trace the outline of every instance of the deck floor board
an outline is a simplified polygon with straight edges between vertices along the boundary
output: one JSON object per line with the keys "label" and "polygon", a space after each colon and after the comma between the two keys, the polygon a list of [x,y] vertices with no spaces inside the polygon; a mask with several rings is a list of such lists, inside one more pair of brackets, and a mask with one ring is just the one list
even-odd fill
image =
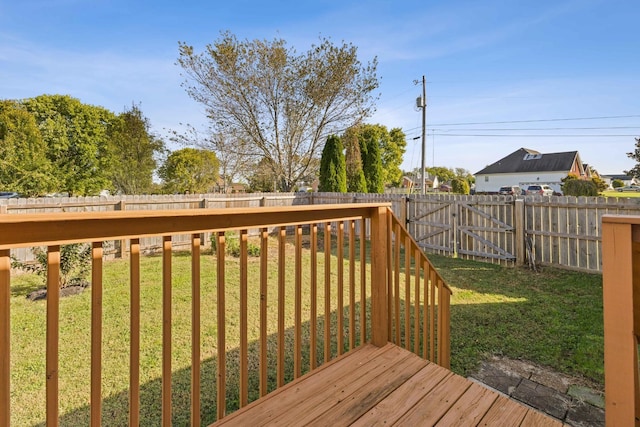
{"label": "deck floor board", "polygon": [[330,362],[218,421],[212,426],[307,425],[356,426],[391,425],[427,426],[431,425],[482,426],[562,426],[560,422],[425,360],[404,349],[391,344],[380,348],[368,344]]}

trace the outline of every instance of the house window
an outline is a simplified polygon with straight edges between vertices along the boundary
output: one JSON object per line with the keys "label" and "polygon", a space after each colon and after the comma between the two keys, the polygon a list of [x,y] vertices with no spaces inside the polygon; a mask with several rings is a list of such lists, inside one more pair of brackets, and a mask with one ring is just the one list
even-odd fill
{"label": "house window", "polygon": [[489,181],[489,177],[487,174],[485,177],[485,182],[488,182]]}

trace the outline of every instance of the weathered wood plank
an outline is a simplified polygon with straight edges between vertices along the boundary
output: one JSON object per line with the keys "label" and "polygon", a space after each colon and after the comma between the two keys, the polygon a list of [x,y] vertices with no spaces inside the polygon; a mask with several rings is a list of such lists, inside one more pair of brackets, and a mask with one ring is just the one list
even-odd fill
{"label": "weathered wood plank", "polygon": [[392,393],[384,400],[380,402],[368,411],[361,417],[352,424],[355,426],[374,426],[391,425],[399,418],[421,400],[423,396],[429,392],[442,381],[454,374],[444,369],[433,363],[429,363]]}
{"label": "weathered wood plank", "polygon": [[437,425],[442,427],[456,425],[477,425],[481,419],[497,398],[497,394],[492,392],[488,389],[477,384],[473,383],[465,393],[460,397],[446,414],[440,420]]}

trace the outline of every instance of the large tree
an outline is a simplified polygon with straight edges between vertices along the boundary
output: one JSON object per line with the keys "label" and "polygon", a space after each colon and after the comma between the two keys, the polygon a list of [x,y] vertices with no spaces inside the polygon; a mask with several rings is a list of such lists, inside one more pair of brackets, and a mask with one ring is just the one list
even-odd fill
{"label": "large tree", "polygon": [[347,191],[346,175],[345,158],[343,152],[343,146],[339,136],[332,135],[327,138],[327,141],[323,150],[320,164],[319,191],[324,192],[339,192],[343,193]]}
{"label": "large tree", "polygon": [[157,159],[164,151],[164,142],[151,133],[149,121],[137,106],[133,105],[130,109],[120,114],[109,128],[108,133],[109,141],[114,162],[110,177],[115,191],[124,194],[141,194],[151,192],[153,185],[153,174],[157,165]]}
{"label": "large tree", "polygon": [[640,138],[635,138],[636,143],[635,144],[635,148],[633,152],[626,153],[628,157],[636,161],[636,165],[630,170],[624,171],[626,175],[632,176],[637,178],[640,177]]}
{"label": "large tree", "polygon": [[186,192],[195,193],[206,193],[211,191],[216,184],[219,172],[219,166],[218,161],[214,153],[210,151],[191,148],[185,148],[171,153],[159,169],[158,174],[164,183],[164,188],[167,193],[182,193]]}
{"label": "large tree", "polygon": [[372,93],[378,86],[376,59],[364,65],[358,60],[356,47],[350,44],[335,45],[327,39],[322,39],[305,53],[299,54],[282,39],[241,41],[229,32],[224,32],[218,40],[206,47],[204,53],[196,53],[193,47],[183,43],[179,44],[179,63],[187,76],[183,85],[190,96],[204,105],[213,130],[217,134],[224,134],[228,143],[226,148],[252,158],[266,158],[278,180],[280,190],[289,191],[308,171],[319,156],[326,136],[359,122],[373,113],[375,98]]}
{"label": "large tree", "polygon": [[361,153],[363,169],[368,193],[383,193],[384,189],[383,172],[380,148],[381,131],[382,127],[374,125],[363,125],[357,130]]}
{"label": "large tree", "polygon": [[109,173],[112,163],[106,128],[115,120],[115,114],[105,108],[81,103],[78,99],[65,95],[42,95],[22,101],[23,105],[34,117],[47,148],[47,156],[53,167],[53,172],[59,184],[59,190],[76,195],[92,195],[110,187]]}
{"label": "large tree", "polygon": [[26,197],[39,196],[54,190],[58,186],[54,177],[51,164],[47,157],[47,148],[33,116],[28,112],[16,101],[0,101],[0,189],[7,191],[15,191]]}

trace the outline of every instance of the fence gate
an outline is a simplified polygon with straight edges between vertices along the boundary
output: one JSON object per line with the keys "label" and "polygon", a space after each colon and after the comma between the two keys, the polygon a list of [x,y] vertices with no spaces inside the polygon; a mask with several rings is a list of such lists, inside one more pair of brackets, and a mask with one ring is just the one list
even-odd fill
{"label": "fence gate", "polygon": [[467,259],[475,259],[503,264],[509,264],[515,261],[514,202],[511,197],[485,196],[453,196],[443,195],[436,198],[432,195],[427,197],[414,196],[407,199],[407,224],[410,231],[420,246],[427,252],[445,255],[455,255]]}

